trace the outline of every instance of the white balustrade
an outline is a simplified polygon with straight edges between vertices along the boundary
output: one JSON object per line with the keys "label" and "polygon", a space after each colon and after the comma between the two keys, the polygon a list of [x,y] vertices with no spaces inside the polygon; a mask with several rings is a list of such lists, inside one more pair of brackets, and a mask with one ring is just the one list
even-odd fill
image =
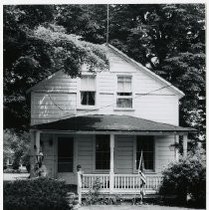
{"label": "white balustrade", "polygon": [[[114,185],[113,192],[117,193],[124,192],[122,193],[129,192],[134,192],[139,190],[141,186],[141,180],[140,175],[136,174],[114,174]],[[82,177],[82,181],[81,190],[86,192],[88,190],[92,188],[97,183],[99,183],[100,188],[102,193],[103,192],[109,192],[110,190],[110,174],[83,174]],[[157,192],[159,189],[160,183],[161,185],[162,176],[158,175],[146,175],[146,184],[144,187],[145,190],[153,190]]]}
{"label": "white balustrade", "polygon": [[109,174],[83,174],[82,183],[82,189],[89,189],[91,188],[98,183],[101,189],[108,189],[109,187],[109,183],[110,179]]}

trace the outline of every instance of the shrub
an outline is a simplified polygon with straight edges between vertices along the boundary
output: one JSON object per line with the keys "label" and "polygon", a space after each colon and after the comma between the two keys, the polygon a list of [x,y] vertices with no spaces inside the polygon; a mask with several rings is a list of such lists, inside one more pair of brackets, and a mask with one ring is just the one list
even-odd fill
{"label": "shrub", "polygon": [[24,180],[20,180],[12,182],[4,182],[4,210],[47,210],[66,210],[70,209],[69,204],[67,198],[67,189],[64,182],[47,178],[37,178],[39,179]]}
{"label": "shrub", "polygon": [[98,178],[93,182],[93,186],[90,189],[87,195],[86,199],[86,203],[91,205],[93,204],[97,204],[99,200],[99,191],[101,187],[101,183],[99,178]]}
{"label": "shrub", "polygon": [[205,205],[206,199],[206,169],[205,160],[199,155],[198,155],[191,157],[190,155],[186,158],[180,160],[179,162],[171,164],[163,173],[163,179],[162,184],[160,190],[160,194],[165,195],[176,195],[178,203],[181,204],[185,204],[187,200],[188,194],[191,198],[191,201],[200,206],[201,206]]}

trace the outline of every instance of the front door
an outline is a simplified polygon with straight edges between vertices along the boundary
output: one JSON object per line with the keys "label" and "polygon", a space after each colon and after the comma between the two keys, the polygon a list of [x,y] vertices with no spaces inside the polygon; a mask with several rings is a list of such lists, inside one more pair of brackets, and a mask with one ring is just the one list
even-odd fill
{"label": "front door", "polygon": [[59,137],[58,140],[58,173],[63,172],[73,172],[73,165],[74,157],[73,159],[74,153],[74,139],[71,137]]}

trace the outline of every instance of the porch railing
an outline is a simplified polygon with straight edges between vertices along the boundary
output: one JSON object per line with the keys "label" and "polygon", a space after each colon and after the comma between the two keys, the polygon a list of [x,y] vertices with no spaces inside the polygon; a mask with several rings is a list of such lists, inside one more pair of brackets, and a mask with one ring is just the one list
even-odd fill
{"label": "porch railing", "polygon": [[[113,193],[116,192],[126,193],[127,192],[134,192],[140,189],[141,183],[141,179],[139,175],[137,174],[114,174],[114,182]],[[80,186],[81,188],[81,192],[86,192],[90,189],[97,183],[99,183],[100,188],[102,193],[103,192],[109,192],[110,190],[110,174],[83,174],[82,177]],[[162,176],[158,175],[146,175],[146,184],[144,187],[145,190],[152,190],[153,192],[158,190],[159,187],[162,179]]]}

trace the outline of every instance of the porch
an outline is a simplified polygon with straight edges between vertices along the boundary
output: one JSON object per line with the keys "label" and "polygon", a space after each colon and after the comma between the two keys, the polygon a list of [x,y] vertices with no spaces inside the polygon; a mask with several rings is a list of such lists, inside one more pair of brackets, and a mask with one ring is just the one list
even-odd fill
{"label": "porch", "polygon": [[[185,157],[187,153],[187,135],[192,129],[152,121],[129,116],[107,115],[85,115],[87,116],[74,117],[50,123],[42,124],[33,126],[31,132],[33,157],[39,155],[40,151],[44,153],[44,161],[51,177],[64,179],[68,184],[77,184],[79,194],[87,193],[98,180],[100,188],[98,192],[108,194],[137,194],[141,189],[141,185],[142,177],[137,173],[141,151],[143,150],[145,166],[146,185],[143,188],[147,194],[153,194],[158,192],[161,180],[161,172],[170,162],[178,160],[178,148],[172,146],[179,143],[179,135],[183,135],[183,153]],[[76,165],[81,165],[83,172],[77,172]]]}

